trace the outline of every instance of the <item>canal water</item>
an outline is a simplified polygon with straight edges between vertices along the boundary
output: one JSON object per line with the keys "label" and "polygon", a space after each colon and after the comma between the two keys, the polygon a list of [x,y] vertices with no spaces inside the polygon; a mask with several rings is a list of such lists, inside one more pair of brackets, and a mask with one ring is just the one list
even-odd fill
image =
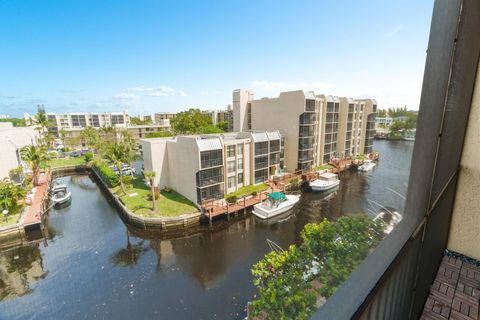
{"label": "canal water", "polygon": [[381,158],[374,170],[367,173],[345,172],[340,175],[341,184],[338,190],[329,194],[304,194],[288,219],[265,224],[252,216],[218,224],[213,232],[206,231],[187,237],[164,240],[150,236],[135,236],[130,233],[93,181],[87,176],[76,176],[60,178],[72,190],[73,199],[70,207],[50,211],[47,241],[0,253],[0,319],[240,319],[245,315],[244,308],[256,291],[251,281],[250,267],[270,251],[265,239],[271,239],[282,247],[298,242],[300,232],[306,223],[335,218],[348,213],[368,212],[372,214],[379,209],[379,205],[393,207],[402,212],[404,201],[401,196],[406,194],[413,143],[400,141],[375,141],[374,149],[380,152]]}

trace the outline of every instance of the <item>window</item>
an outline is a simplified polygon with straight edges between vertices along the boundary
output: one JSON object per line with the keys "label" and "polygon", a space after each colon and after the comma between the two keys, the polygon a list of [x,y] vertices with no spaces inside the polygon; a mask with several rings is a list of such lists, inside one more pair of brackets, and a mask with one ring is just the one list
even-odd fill
{"label": "window", "polygon": [[227,148],[227,157],[235,157],[235,145],[228,145]]}
{"label": "window", "polygon": [[264,182],[268,180],[268,169],[261,169],[263,170],[259,170],[255,171],[255,183],[260,183]]}
{"label": "window", "polygon": [[281,151],[280,150],[280,140],[271,140],[270,143],[270,153],[275,152]]}
{"label": "window", "polygon": [[256,157],[255,160],[255,169],[257,169],[264,168],[268,166],[268,156],[264,156],[260,157]]}
{"label": "window", "polygon": [[227,162],[227,171],[228,173],[235,172],[235,160],[231,160]]}
{"label": "window", "polygon": [[237,158],[237,170],[242,170],[243,168],[243,158],[239,158],[238,160]]}
{"label": "window", "polygon": [[239,144],[238,146],[237,144],[237,156],[243,156],[243,144]]}
{"label": "window", "polygon": [[230,178],[229,176],[227,181],[229,182],[227,182],[228,186],[229,189],[235,187],[236,185],[236,178],[235,176],[231,176]]}
{"label": "window", "polygon": [[243,184],[244,177],[243,173],[239,173],[238,175],[237,182],[239,184]]}
{"label": "window", "polygon": [[268,152],[268,141],[264,141],[266,142],[259,142],[255,143],[255,156],[260,155],[267,154]]}
{"label": "window", "polygon": [[201,168],[205,168],[224,165],[223,164],[222,150],[212,150],[210,151],[202,151],[201,154]]}

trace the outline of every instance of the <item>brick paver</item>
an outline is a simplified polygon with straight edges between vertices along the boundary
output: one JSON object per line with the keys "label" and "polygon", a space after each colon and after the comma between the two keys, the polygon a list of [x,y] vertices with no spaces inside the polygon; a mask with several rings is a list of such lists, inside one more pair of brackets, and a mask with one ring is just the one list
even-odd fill
{"label": "brick paver", "polygon": [[479,310],[480,300],[480,266],[466,259],[458,258],[451,256],[444,256],[437,273],[436,278],[430,289],[430,293],[425,305],[421,318],[425,320],[443,320],[447,319],[470,320],[480,320]]}

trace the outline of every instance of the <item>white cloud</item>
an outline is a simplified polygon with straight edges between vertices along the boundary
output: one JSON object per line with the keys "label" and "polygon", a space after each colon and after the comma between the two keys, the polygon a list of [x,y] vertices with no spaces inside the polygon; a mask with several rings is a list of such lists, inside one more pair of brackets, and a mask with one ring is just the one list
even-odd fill
{"label": "white cloud", "polygon": [[135,94],[129,93],[127,93],[123,92],[125,93],[120,93],[113,96],[114,99],[119,100],[139,100],[140,98],[141,97]]}
{"label": "white cloud", "polygon": [[140,86],[137,87],[127,88],[126,92],[152,92],[156,89],[150,87]]}
{"label": "white cloud", "polygon": [[319,82],[307,83],[308,82],[292,83],[287,83],[275,82],[259,80],[253,80],[252,85],[266,91],[272,92],[276,92],[292,90],[309,90],[316,91],[317,94],[324,90],[332,88],[333,86],[332,84]]}
{"label": "white cloud", "polygon": [[180,96],[184,97],[188,95],[187,94],[185,91],[181,90],[179,92]]}
{"label": "white cloud", "polygon": [[156,97],[171,96],[175,95],[175,91],[173,88],[167,87],[158,87],[156,88],[152,88],[154,89],[145,95],[151,97]]}

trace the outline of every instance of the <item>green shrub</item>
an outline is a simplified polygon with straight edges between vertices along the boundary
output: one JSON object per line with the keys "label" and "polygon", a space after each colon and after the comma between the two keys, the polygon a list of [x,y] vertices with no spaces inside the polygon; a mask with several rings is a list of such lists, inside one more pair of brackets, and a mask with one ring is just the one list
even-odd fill
{"label": "green shrub", "polygon": [[133,180],[133,176],[130,175],[126,175],[121,177],[122,181],[125,186],[129,186],[131,185]]}
{"label": "green shrub", "polygon": [[290,180],[290,184],[293,185],[298,185],[299,181],[299,180],[298,178],[294,178]]}
{"label": "green shrub", "polygon": [[[158,200],[160,196],[160,193],[158,192],[153,193],[155,194],[155,200]],[[150,192],[147,196],[147,200],[150,201],[152,201],[152,195]]]}
{"label": "green shrub", "polygon": [[84,159],[86,163],[90,163],[88,162],[92,161],[93,157],[93,153],[91,152],[86,152],[84,155]]}
{"label": "green shrub", "polygon": [[119,184],[119,180],[117,175],[115,173],[111,168],[104,164],[95,167],[98,171],[102,179],[107,183],[109,187],[115,187]]}
{"label": "green shrub", "polygon": [[237,196],[235,195],[230,195],[225,198],[225,200],[228,202],[226,203],[233,204],[237,201]]}
{"label": "green shrub", "polygon": [[254,197],[256,197],[258,194],[258,192],[256,191],[254,191],[250,194]]}

